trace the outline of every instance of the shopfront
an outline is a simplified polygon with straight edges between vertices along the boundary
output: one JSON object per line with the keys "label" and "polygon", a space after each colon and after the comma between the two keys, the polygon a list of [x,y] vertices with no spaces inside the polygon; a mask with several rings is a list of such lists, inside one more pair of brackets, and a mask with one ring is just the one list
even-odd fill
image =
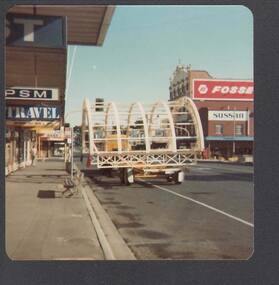
{"label": "shopfront", "polygon": [[64,157],[65,149],[65,138],[64,129],[62,128],[58,130],[38,131],[38,159],[42,159],[43,160],[56,157]]}
{"label": "shopfront", "polygon": [[58,137],[53,137],[54,133],[63,129],[64,123],[67,56],[67,48],[69,44],[99,46],[103,44],[114,10],[114,6],[67,6],[15,5],[8,12],[6,18],[6,74],[6,134],[5,155],[6,175],[17,169],[31,164],[31,147],[37,148],[37,158],[48,158],[62,155],[64,139],[62,135]]}

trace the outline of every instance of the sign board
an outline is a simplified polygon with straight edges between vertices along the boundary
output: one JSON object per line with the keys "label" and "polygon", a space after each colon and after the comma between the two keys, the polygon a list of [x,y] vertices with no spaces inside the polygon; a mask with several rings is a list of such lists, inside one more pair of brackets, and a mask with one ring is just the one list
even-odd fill
{"label": "sign board", "polygon": [[59,93],[58,89],[51,88],[47,88],[19,87],[12,87],[5,90],[5,95],[6,99],[27,100],[40,100],[51,101],[55,101],[59,100]]}
{"label": "sign board", "polygon": [[193,79],[193,100],[228,100],[233,101],[231,100],[244,101],[253,101],[254,97],[254,85],[253,81],[237,80],[226,80],[204,79]]}
{"label": "sign board", "polygon": [[59,120],[60,118],[60,107],[52,107],[32,106],[7,106],[6,109],[6,119],[19,120],[29,121],[31,120],[46,121],[50,121]]}
{"label": "sign board", "polygon": [[44,132],[44,137],[56,139],[63,139],[64,141],[64,131],[60,130],[53,130],[51,132],[45,133]]}
{"label": "sign board", "polygon": [[71,128],[67,127],[65,127],[64,134],[65,134],[65,138],[71,138]]}
{"label": "sign board", "polygon": [[23,46],[36,47],[59,48],[66,48],[66,39],[65,18],[61,17],[53,16],[31,15],[27,14],[20,14],[8,13],[6,17],[6,44],[10,46]]}
{"label": "sign board", "polygon": [[208,120],[211,121],[247,121],[248,119],[248,113],[247,111],[243,111],[225,110],[221,110],[223,111],[217,110],[219,111],[208,111]]}

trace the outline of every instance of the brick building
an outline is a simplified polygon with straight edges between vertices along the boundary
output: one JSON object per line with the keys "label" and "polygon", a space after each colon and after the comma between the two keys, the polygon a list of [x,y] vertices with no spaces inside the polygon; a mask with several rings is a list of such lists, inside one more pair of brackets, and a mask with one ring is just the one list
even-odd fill
{"label": "brick building", "polygon": [[253,100],[254,96],[253,84],[252,80],[227,80],[213,78],[207,71],[199,70],[192,70],[190,66],[178,65],[170,80],[170,100],[180,100],[185,96],[192,98],[199,111],[203,128],[206,150],[205,148],[204,157],[222,157],[226,159],[236,156],[253,155],[254,128],[254,104]]}

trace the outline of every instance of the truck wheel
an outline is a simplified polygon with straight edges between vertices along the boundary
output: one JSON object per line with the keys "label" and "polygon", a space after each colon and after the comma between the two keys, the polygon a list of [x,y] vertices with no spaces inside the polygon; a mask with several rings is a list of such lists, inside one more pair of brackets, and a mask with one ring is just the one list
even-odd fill
{"label": "truck wheel", "polygon": [[128,172],[126,168],[124,170],[124,184],[127,186],[131,185],[130,184],[128,177]]}
{"label": "truck wheel", "polygon": [[134,178],[133,169],[131,168],[125,168],[121,169],[123,170],[123,181],[121,177],[121,183],[123,183],[123,184],[128,186],[129,185],[133,183],[134,183]]}
{"label": "truck wheel", "polygon": [[120,168],[119,172],[120,182],[121,184],[125,184],[125,179],[124,174],[125,176],[124,171],[126,169]]}
{"label": "truck wheel", "polygon": [[175,184],[181,184],[184,180],[184,173],[183,171],[179,171],[175,173],[175,180],[174,178]]}
{"label": "truck wheel", "polygon": [[127,185],[129,185],[133,183],[134,183],[134,173],[132,168],[127,168],[126,171],[127,175],[127,179],[128,183]]}
{"label": "truck wheel", "polygon": [[170,175],[168,176],[167,176],[166,180],[167,178],[167,182],[172,182],[173,181],[173,177]]}

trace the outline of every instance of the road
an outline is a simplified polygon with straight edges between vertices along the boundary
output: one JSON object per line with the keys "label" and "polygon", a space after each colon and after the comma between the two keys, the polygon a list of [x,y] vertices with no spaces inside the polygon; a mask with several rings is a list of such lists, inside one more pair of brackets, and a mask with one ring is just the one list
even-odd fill
{"label": "road", "polygon": [[253,167],[220,163],[201,163],[192,167],[190,172],[186,174],[186,180],[180,185],[169,183],[161,179],[143,180],[137,179],[135,184],[128,186],[121,185],[116,172],[113,177],[108,177],[95,172],[89,173],[92,189],[125,241],[134,253],[137,259],[249,259],[253,251]]}

